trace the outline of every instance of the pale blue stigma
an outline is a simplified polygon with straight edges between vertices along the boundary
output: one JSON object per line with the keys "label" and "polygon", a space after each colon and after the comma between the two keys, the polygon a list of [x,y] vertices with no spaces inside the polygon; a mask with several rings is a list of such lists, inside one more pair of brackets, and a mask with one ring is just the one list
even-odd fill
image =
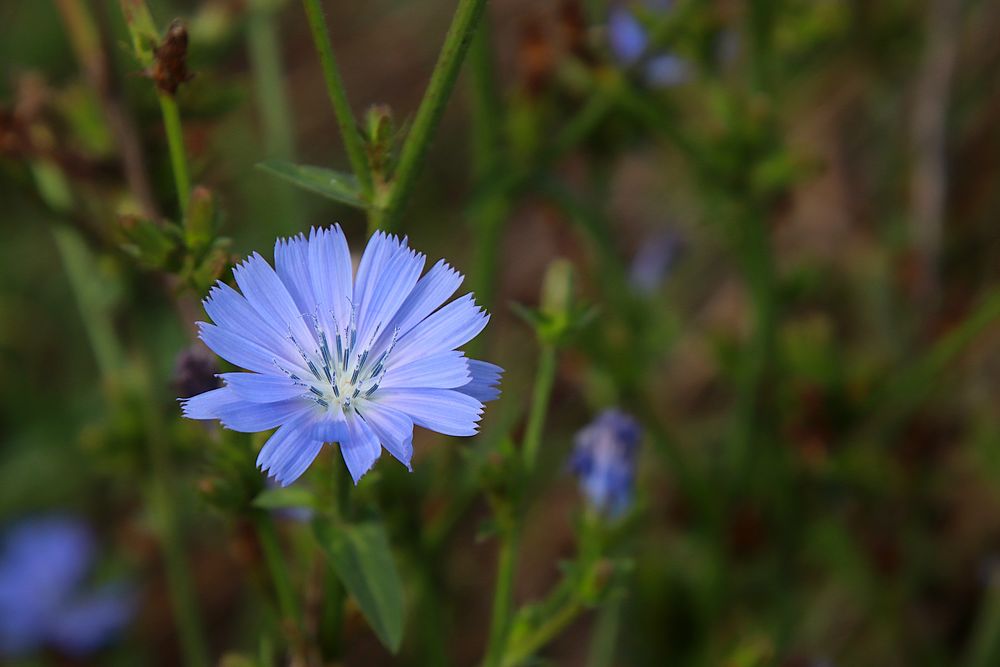
{"label": "pale blue stigma", "polygon": [[[276,367],[296,385],[306,390],[302,397],[326,409],[340,404],[344,409],[351,409],[353,401],[358,398],[369,399],[375,394],[386,371],[385,365],[396,342],[399,331],[395,330],[389,344],[373,363],[369,365],[370,349],[366,349],[355,356],[355,364],[350,363],[351,351],[357,344],[356,318],[352,307],[349,331],[340,331],[337,327],[336,318],[330,313],[336,333],[334,337],[336,357],[331,354],[329,339],[316,314],[312,316],[318,347],[310,355],[289,330],[287,338],[295,348],[312,375],[308,380],[283,367],[276,359],[272,360]],[[342,342],[346,339],[351,344],[345,348]],[[376,334],[382,329],[380,324],[376,329]],[[377,340],[377,334],[372,339]]]}

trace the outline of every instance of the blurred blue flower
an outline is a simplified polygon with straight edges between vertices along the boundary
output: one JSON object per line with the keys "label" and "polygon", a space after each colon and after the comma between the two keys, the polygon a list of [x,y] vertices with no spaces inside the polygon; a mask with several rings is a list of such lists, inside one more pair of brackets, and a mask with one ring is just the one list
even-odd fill
{"label": "blurred blue flower", "polygon": [[183,415],[195,419],[218,419],[226,428],[247,433],[278,428],[259,453],[257,464],[285,487],[304,473],[325,443],[337,442],[355,483],[372,467],[384,447],[410,469],[414,424],[454,437],[475,435],[485,402],[498,397],[501,368],[487,362],[467,359],[457,348],[474,338],[490,320],[469,293],[441,307],[457,290],[464,277],[442,260],[420,277],[426,257],[408,248],[407,241],[378,232],[370,239],[354,278],[348,242],[339,226],[276,241],[274,270],[257,252],[232,271],[243,294],[219,282],[203,303],[214,324],[199,322],[200,338],[222,358],[251,372],[222,373],[225,386],[182,401]]}
{"label": "blurred blue flower", "polygon": [[[609,45],[613,55],[620,65],[626,68],[639,67],[647,84],[653,87],[669,87],[687,82],[690,77],[690,67],[688,61],[669,53],[647,53],[649,46],[649,32],[632,9],[624,4],[617,4],[610,10],[608,21],[608,33]],[[649,10],[658,13],[666,13],[672,9],[672,2],[647,0],[644,4]]]}
{"label": "blurred blue flower", "polygon": [[21,520],[5,531],[0,544],[0,654],[7,656],[25,655],[45,645],[52,646],[69,655],[81,656],[100,648],[116,636],[131,618],[134,608],[132,597],[121,584],[113,583],[91,590],[84,589],[84,581],[93,563],[95,548],[92,535],[83,523],[70,517],[48,516]]}
{"label": "blurred blue flower", "polygon": [[[271,514],[277,519],[298,523],[310,523],[314,517],[315,513],[311,507],[305,506],[293,506],[273,509]],[[280,484],[272,478],[268,478],[266,484],[269,489],[279,488]]]}
{"label": "blurred blue flower", "polygon": [[647,295],[653,293],[662,285],[670,271],[675,267],[683,251],[683,242],[678,234],[671,232],[663,232],[645,240],[634,256],[629,271],[629,280],[632,286],[637,292]]}
{"label": "blurred blue flower", "polygon": [[606,409],[599,414],[595,420],[577,434],[570,462],[570,470],[577,475],[583,492],[590,504],[598,510],[613,516],[621,515],[628,507],[632,500],[639,443],[642,437],[642,429],[633,417],[617,409]]}

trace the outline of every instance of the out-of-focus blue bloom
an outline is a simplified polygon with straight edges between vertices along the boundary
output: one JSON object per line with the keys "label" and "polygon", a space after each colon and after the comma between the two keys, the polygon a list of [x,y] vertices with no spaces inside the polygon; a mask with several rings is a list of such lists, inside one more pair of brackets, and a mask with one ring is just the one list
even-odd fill
{"label": "out-of-focus blue bloom", "polygon": [[683,243],[680,236],[671,232],[663,232],[644,241],[634,256],[630,267],[629,278],[632,287],[639,293],[648,295],[656,291],[660,287],[683,253]]}
{"label": "out-of-focus blue bloom", "polygon": [[184,416],[195,419],[218,419],[226,428],[247,433],[277,428],[260,452],[256,463],[285,487],[304,473],[325,443],[337,442],[355,483],[372,467],[384,447],[409,469],[414,424],[454,437],[475,435],[485,402],[499,397],[500,367],[483,361],[469,360],[458,349],[485,328],[489,318],[469,293],[443,306],[464,279],[442,259],[421,277],[426,257],[409,248],[406,241],[379,232],[371,238],[353,278],[350,250],[338,225],[275,243],[275,270],[256,252],[233,270],[241,293],[219,282],[203,303],[214,324],[199,322],[200,338],[222,358],[251,372],[222,373],[225,386],[182,401]]}
{"label": "out-of-focus blue bloom", "polygon": [[581,488],[589,503],[597,509],[612,516],[617,516],[624,512],[631,502],[634,490],[635,471],[642,429],[633,417],[617,409],[606,409],[599,414],[595,420],[577,434],[573,453],[570,460],[570,467],[579,479]]}
{"label": "out-of-focus blue bloom", "polygon": [[76,656],[88,654],[104,645],[123,629],[133,613],[133,601],[122,585],[114,583],[92,590],[83,588],[85,578],[92,566],[95,552],[92,536],[84,524],[70,517],[52,516],[22,520],[5,531],[0,546],[0,654],[7,656],[25,655],[47,645]]}
{"label": "out-of-focus blue bloom", "polygon": [[625,66],[631,66],[644,54],[648,41],[648,36],[645,28],[630,10],[622,6],[616,6],[611,10],[608,21],[608,31],[609,43],[614,56]]}
{"label": "out-of-focus blue bloom", "polygon": [[[644,78],[647,84],[654,87],[669,87],[684,83],[690,79],[690,65],[686,60],[669,53],[647,53],[649,46],[649,32],[630,7],[620,4],[611,9],[608,20],[608,39],[613,56],[624,67],[640,66]],[[648,0],[644,3],[652,12],[663,13],[671,10],[673,2],[663,1],[656,2]]]}
{"label": "out-of-focus blue bloom", "polygon": [[[311,507],[303,506],[292,506],[272,510],[273,516],[279,519],[299,523],[306,523],[311,522],[314,517],[315,513]],[[280,486],[277,481],[272,478],[268,478],[266,483],[268,488],[272,489]]]}

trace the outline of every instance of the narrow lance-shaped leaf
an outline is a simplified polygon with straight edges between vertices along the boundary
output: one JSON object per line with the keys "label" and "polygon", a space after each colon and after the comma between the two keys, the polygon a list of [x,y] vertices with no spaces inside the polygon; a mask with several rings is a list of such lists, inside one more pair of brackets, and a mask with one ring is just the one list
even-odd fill
{"label": "narrow lance-shaped leaf", "polygon": [[382,525],[374,520],[355,524],[333,524],[327,521],[317,520],[314,524],[314,531],[321,547],[329,557],[330,563],[347,590],[354,597],[373,630],[385,646],[393,652],[397,651],[402,640],[404,616],[404,605],[401,579],[391,553],[388,539]]}
{"label": "narrow lance-shaped leaf", "polygon": [[354,176],[321,167],[295,164],[278,160],[268,160],[257,164],[258,168],[302,188],[350,206],[361,209],[367,209],[367,204],[361,196],[358,184]]}

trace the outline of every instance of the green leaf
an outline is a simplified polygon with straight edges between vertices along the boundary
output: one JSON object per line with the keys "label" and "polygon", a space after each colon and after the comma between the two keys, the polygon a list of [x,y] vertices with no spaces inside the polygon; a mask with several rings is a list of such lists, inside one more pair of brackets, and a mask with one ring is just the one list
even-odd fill
{"label": "green leaf", "polygon": [[403,634],[404,610],[402,583],[390,550],[389,542],[383,526],[375,521],[366,521],[354,524],[335,524],[318,519],[313,525],[316,537],[342,583],[355,599],[370,625],[383,644],[394,653],[399,649]]}
{"label": "green leaf", "polygon": [[294,486],[295,487],[274,488],[266,489],[258,494],[252,503],[256,507],[269,510],[281,509],[316,508],[316,500],[314,494],[306,488]]}
{"label": "green leaf", "polygon": [[121,215],[118,228],[122,249],[144,265],[153,269],[174,270],[178,265],[184,253],[181,247],[182,231],[171,222],[157,222],[149,219],[131,215]]}
{"label": "green leaf", "polygon": [[278,160],[268,160],[257,164],[258,168],[300,187],[315,193],[359,209],[367,209],[368,205],[361,196],[356,179],[351,175],[320,167],[305,165],[299,165]]}

